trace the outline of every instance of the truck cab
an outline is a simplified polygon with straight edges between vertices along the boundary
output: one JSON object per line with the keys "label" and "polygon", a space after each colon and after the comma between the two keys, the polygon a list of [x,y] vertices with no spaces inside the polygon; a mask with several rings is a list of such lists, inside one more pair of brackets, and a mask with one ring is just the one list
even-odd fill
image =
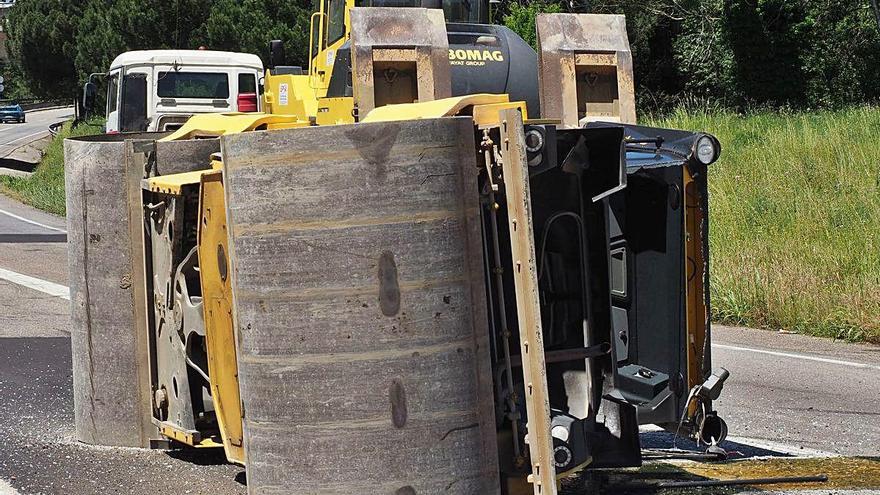
{"label": "truck cab", "polygon": [[263,63],[257,55],[243,53],[202,50],[150,50],[126,52],[116,57],[107,73],[106,127],[107,133],[176,130],[194,114],[224,112],[255,112],[261,110],[258,85],[263,72]]}

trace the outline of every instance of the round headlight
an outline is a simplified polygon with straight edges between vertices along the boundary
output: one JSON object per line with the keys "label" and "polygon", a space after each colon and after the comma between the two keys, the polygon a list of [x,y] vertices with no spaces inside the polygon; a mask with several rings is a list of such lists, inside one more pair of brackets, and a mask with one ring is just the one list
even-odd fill
{"label": "round headlight", "polygon": [[699,138],[696,145],[696,156],[699,162],[705,165],[711,164],[715,160],[716,154],[716,147],[714,141],[708,136],[704,136]]}
{"label": "round headlight", "polygon": [[536,129],[529,129],[525,134],[525,145],[528,152],[533,153],[541,150],[544,144],[544,138],[540,131]]}
{"label": "round headlight", "polygon": [[551,436],[560,440],[567,443],[569,436],[569,430],[565,426],[559,425],[555,425],[551,430]]}

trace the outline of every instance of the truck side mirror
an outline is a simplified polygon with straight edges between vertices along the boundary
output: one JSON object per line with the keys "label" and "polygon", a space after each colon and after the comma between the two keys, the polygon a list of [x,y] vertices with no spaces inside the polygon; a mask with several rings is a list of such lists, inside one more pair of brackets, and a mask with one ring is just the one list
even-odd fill
{"label": "truck side mirror", "polygon": [[269,46],[269,68],[274,69],[275,67],[284,63],[284,48],[282,40],[271,40]]}
{"label": "truck side mirror", "polygon": [[82,108],[87,114],[92,112],[94,110],[96,99],[97,93],[97,89],[95,84],[90,81],[85,84],[83,89],[82,104]]}

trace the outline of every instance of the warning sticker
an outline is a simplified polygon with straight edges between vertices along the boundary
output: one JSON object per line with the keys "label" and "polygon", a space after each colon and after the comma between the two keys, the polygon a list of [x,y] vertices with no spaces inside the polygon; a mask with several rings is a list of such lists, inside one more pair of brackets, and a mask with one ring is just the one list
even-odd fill
{"label": "warning sticker", "polygon": [[281,83],[279,86],[279,105],[288,105],[288,83]]}

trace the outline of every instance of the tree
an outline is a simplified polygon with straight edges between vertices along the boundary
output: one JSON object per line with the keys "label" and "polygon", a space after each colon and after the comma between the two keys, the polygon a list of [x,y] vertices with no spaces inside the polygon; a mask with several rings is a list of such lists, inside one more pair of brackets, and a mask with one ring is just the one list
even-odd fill
{"label": "tree", "polygon": [[557,3],[549,3],[538,0],[525,4],[511,2],[508,8],[508,13],[503,18],[504,25],[515,32],[532,47],[537,49],[536,28],[536,18],[539,13],[557,13],[562,11],[561,6]]}
{"label": "tree", "polygon": [[210,48],[248,52],[260,55],[264,62],[268,62],[268,45],[270,40],[279,39],[284,42],[286,59],[283,64],[308,66],[309,10],[296,2],[285,0],[220,0],[213,3],[206,21],[198,34]]}
{"label": "tree", "polygon": [[133,49],[150,48],[160,48],[152,40],[163,38],[161,29],[155,29],[161,25],[160,15],[153,4],[138,2],[134,0],[108,1],[97,0],[89,3],[79,23],[76,41],[76,53],[74,61],[81,81],[91,73],[106,71],[115,57],[119,54]]}
{"label": "tree", "polygon": [[75,0],[19,0],[10,10],[7,23],[9,39],[8,43],[11,59],[22,79],[18,84],[24,83],[32,95],[47,97],[74,97],[79,93],[78,76],[73,61],[76,50],[76,38],[77,24],[83,12],[83,3]]}
{"label": "tree", "polygon": [[[880,85],[876,84],[876,74],[880,73],[880,31],[875,0],[818,0],[792,2],[788,0],[509,0],[493,6],[493,14],[535,47],[535,16],[541,12],[579,12],[625,14],[640,105],[666,109],[690,94],[738,107],[755,104],[824,107],[880,101]],[[256,53],[267,63],[269,40],[283,39],[287,65],[307,65],[310,10],[307,0],[75,0],[19,0],[10,10],[7,26],[11,62],[4,70],[10,93],[66,98],[79,95],[81,85],[91,72],[104,72],[116,56],[128,50],[168,48],[207,48]]]}
{"label": "tree", "polygon": [[212,2],[208,0],[169,0],[157,2],[142,2],[138,0],[92,0],[87,7],[77,28],[75,64],[82,81],[90,72],[104,72],[116,56],[126,51],[135,50],[176,48],[195,49],[203,42],[198,33],[207,20],[207,12]]}

